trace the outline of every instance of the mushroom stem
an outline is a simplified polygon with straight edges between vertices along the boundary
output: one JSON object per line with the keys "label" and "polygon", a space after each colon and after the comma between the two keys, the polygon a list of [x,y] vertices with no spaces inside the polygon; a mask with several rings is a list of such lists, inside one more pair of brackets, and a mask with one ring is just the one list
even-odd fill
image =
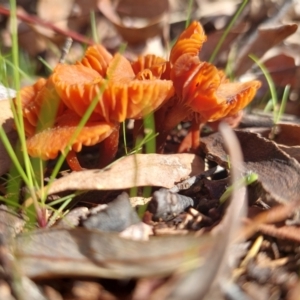
{"label": "mushroom stem", "polygon": [[74,150],[70,150],[67,155],[66,158],[66,160],[70,168],[74,171],[82,171],[83,169],[80,164],[77,157],[76,152]]}
{"label": "mushroom stem", "polygon": [[157,149],[159,153],[163,153],[163,148],[167,137],[169,133],[174,127],[187,118],[190,112],[190,109],[186,106],[181,103],[175,103],[167,112],[164,118],[156,121],[157,130],[159,134],[157,140]]}
{"label": "mushroom stem", "polygon": [[189,131],[185,137],[182,141],[179,147],[177,152],[179,153],[188,152],[195,152],[198,148],[200,145],[200,131],[201,121],[194,119],[192,121],[191,127]]}
{"label": "mushroom stem", "polygon": [[119,141],[119,132],[120,124],[118,124],[111,134],[104,140],[100,143],[100,154],[99,161],[98,165],[100,169],[105,167],[112,162],[116,155],[118,149]]}

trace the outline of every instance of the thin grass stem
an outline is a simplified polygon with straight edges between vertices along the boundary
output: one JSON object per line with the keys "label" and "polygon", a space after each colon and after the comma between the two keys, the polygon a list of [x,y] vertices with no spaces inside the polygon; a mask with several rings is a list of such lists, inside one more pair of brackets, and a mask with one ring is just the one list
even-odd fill
{"label": "thin grass stem", "polygon": [[258,58],[254,55],[249,55],[249,56],[259,67],[262,71],[267,81],[271,95],[271,97],[273,108],[273,119],[276,124],[277,117],[277,114],[276,109],[278,102],[278,98],[276,89],[275,84],[270,74],[264,64],[260,62]]}
{"label": "thin grass stem", "polygon": [[247,4],[248,2],[248,0],[244,0],[237,11],[236,12],[233,17],[229,24],[226,28],[220,39],[217,44],[209,60],[210,63],[212,63],[215,59],[221,47],[230,31],[238,18]]}

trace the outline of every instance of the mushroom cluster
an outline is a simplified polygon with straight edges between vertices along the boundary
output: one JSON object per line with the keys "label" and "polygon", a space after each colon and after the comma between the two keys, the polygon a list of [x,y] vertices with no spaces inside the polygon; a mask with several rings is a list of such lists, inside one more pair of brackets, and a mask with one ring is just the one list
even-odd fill
{"label": "mushroom cluster", "polygon": [[[212,64],[200,60],[199,53],[206,38],[203,28],[199,22],[192,22],[188,28],[181,34],[171,51],[169,60],[166,64],[165,70],[161,73],[161,78],[172,80],[175,90],[175,94],[171,101],[167,102],[155,113],[161,121],[157,122],[156,130],[159,134],[158,139],[158,151],[162,151],[164,143],[169,132],[173,128],[182,121],[189,120],[192,124],[189,132],[179,147],[178,152],[194,150],[198,148],[200,141],[200,125],[207,122],[212,122],[227,117],[235,115],[251,102],[262,83],[256,80],[241,83],[239,82],[229,82],[222,70],[219,70]],[[161,62],[153,63],[150,67],[151,70],[161,69]],[[152,58],[152,62],[159,61]],[[139,63],[142,68],[145,64]],[[138,61],[144,61],[141,57]]]}
{"label": "mushroom cluster", "polygon": [[[102,155],[102,165],[108,164],[117,152],[119,124],[126,119],[139,119],[154,111],[174,94],[173,84],[171,80],[158,79],[152,74],[146,77],[135,73],[129,61],[118,53],[113,57],[100,45],[90,46],[81,61],[74,65],[58,64],[48,79],[39,79],[33,86],[25,87],[20,91],[20,95],[28,150],[29,155],[47,160],[57,158],[58,153],[68,150],[67,161],[72,170],[82,170],[75,153],[81,151],[82,146],[91,146],[102,142],[102,148],[107,150]],[[95,108],[88,121],[75,138],[71,140],[82,117],[95,98],[97,102]],[[19,102],[15,99],[15,106]],[[65,149],[70,142],[69,149]]]}
{"label": "mushroom cluster", "polygon": [[[180,148],[180,151],[197,148],[200,140],[199,124],[217,120],[226,116],[234,115],[242,109],[251,101],[260,85],[260,81],[251,81],[244,83],[232,83],[226,78],[224,73],[211,64],[201,61],[198,56],[202,46],[206,39],[202,26],[197,22],[193,22],[181,35],[171,51],[169,61],[154,55],[141,56],[135,62],[129,62],[125,57],[118,53],[113,56],[101,45],[96,45],[89,47],[81,61],[73,65],[58,64],[48,79],[39,79],[33,86],[25,87],[20,91],[20,102],[15,100],[15,105],[21,102],[27,142],[28,153],[34,157],[39,157],[46,160],[56,158],[58,153],[68,150],[67,161],[72,170],[80,170],[81,168],[75,153],[81,151],[82,146],[91,146],[101,142],[102,156],[102,166],[109,163],[114,157],[118,147],[119,124],[126,119],[133,119],[138,120],[155,111],[156,129],[159,134],[157,147],[161,150],[169,131],[180,122],[186,120],[191,120],[192,124],[191,129]],[[76,137],[72,138],[82,117],[94,100],[96,105],[86,124],[79,132]]]}

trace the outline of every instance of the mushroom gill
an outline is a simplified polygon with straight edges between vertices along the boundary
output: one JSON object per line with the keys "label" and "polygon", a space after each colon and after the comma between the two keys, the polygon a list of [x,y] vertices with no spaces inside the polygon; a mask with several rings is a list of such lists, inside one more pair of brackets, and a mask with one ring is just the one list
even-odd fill
{"label": "mushroom gill", "polygon": [[103,77],[105,77],[108,66],[113,57],[102,45],[97,44],[97,45],[90,46],[86,51],[84,56],[81,61],[76,64],[78,64],[92,69],[96,71]]}
{"label": "mushroom gill", "polygon": [[72,154],[67,157],[68,164],[70,160],[74,163],[70,163],[70,167],[75,166],[71,169],[81,169],[74,152],[80,152],[83,146],[92,146],[102,141],[111,135],[117,127],[116,124],[112,123],[95,121],[88,121],[80,131],[75,135],[79,123],[81,118],[73,112],[68,109],[64,114],[57,118],[55,125],[28,138],[26,142],[29,155],[33,157],[39,157],[45,160],[54,159],[58,156],[59,152],[65,152],[67,149]]}
{"label": "mushroom gill", "polygon": [[85,112],[96,96],[98,102],[93,113],[93,118],[97,117],[107,121],[114,121],[121,122],[128,118],[141,118],[147,113],[156,109],[173,95],[173,83],[169,80],[141,80],[135,79],[135,75],[129,62],[122,55],[115,55],[108,66],[107,71],[107,79],[105,79],[94,70],[80,65],[69,66],[63,65],[57,65],[52,76],[55,87],[62,100],[70,109],[75,111],[78,115],[82,116]]}

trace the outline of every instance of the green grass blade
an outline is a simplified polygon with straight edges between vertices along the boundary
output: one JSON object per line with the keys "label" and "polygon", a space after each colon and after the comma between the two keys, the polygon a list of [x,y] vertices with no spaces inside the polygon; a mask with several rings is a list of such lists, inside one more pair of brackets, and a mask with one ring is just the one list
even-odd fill
{"label": "green grass blade", "polygon": [[[27,182],[30,192],[33,188],[32,169],[29,158],[26,145],[26,140],[24,132],[25,132],[24,128],[24,124],[22,115],[22,111],[21,100],[18,94],[16,98],[17,104],[17,111],[14,111],[12,104],[12,108],[16,122],[16,125],[21,145],[22,152],[24,161],[25,171],[27,178]],[[18,70],[19,68],[19,62],[18,58],[19,56],[17,28],[16,4],[16,1],[10,0],[11,16],[12,46],[13,44],[12,50],[12,54],[14,67]],[[20,77],[18,72],[14,72],[14,77],[15,89],[18,91],[20,88]],[[33,197],[35,198],[34,192]]]}
{"label": "green grass blade", "polygon": [[210,63],[212,63],[215,59],[222,45],[230,31],[238,18],[247,4],[248,2],[248,0],[244,0],[235,14],[227,27],[224,32],[217,44],[209,60]]}
{"label": "green grass blade", "polygon": [[99,38],[97,30],[97,26],[96,19],[95,11],[93,9],[90,13],[90,19],[92,34],[93,41],[98,44],[100,43]]}
{"label": "green grass blade", "polygon": [[271,95],[271,97],[273,108],[273,119],[276,124],[277,117],[277,114],[276,109],[278,102],[277,92],[276,89],[275,84],[270,74],[264,64],[260,62],[258,58],[254,55],[249,55],[249,56],[259,67],[262,71],[267,81]]}
{"label": "green grass blade", "polygon": [[18,171],[18,172],[26,184],[27,185],[29,185],[29,183],[27,175],[24,171],[21,165],[9,140],[2,126],[0,128],[0,138],[3,144],[13,163]]}
{"label": "green grass blade", "polygon": [[282,98],[281,104],[279,109],[275,123],[276,124],[280,121],[281,117],[283,114],[285,110],[290,90],[290,85],[287,85],[284,90],[284,92]]}
{"label": "green grass blade", "polygon": [[190,25],[191,21],[192,8],[193,6],[194,0],[189,0],[188,4],[187,13],[187,17],[185,25],[185,29],[186,28]]}

